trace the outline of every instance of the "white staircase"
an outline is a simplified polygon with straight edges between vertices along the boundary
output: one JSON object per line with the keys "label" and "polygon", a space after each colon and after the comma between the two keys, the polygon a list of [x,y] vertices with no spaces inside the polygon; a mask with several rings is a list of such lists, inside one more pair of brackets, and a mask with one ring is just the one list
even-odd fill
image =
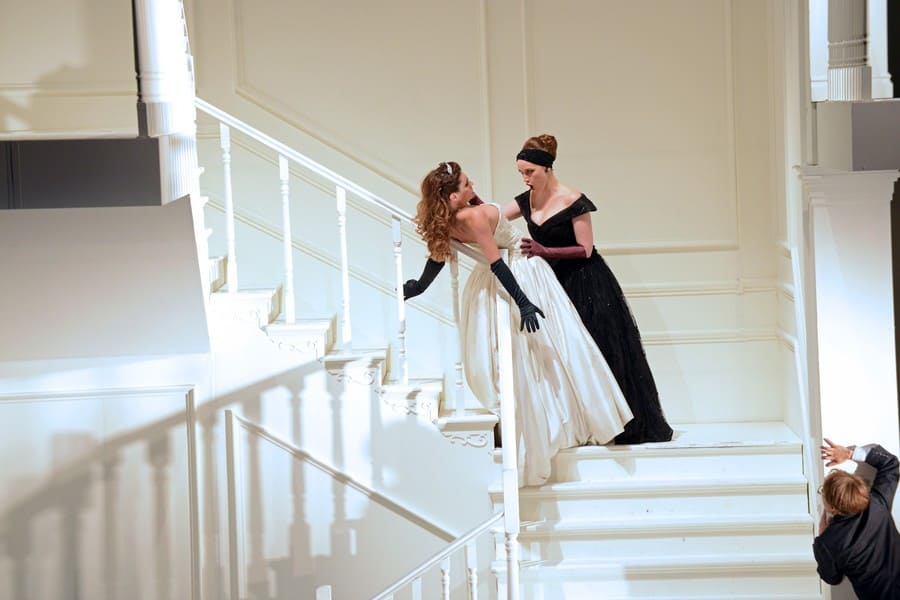
{"label": "white staircase", "polygon": [[[782,423],[678,424],[673,442],[628,446],[581,447],[562,451],[554,461],[552,479],[542,486],[523,488],[520,493],[521,528],[521,584],[524,599],[578,598],[752,598],[756,599],[821,598],[820,588],[811,549],[813,526],[807,505],[807,482],[802,475],[801,442]],[[498,540],[494,570],[502,588],[504,580],[504,545]],[[498,488],[490,491],[496,505],[503,501]]]}
{"label": "white staircase", "polygon": [[[782,423],[679,424],[672,442],[627,446],[581,447],[562,451],[554,460],[552,478],[544,485],[519,490],[521,598],[533,599],[625,598],[801,600],[823,597],[811,549],[813,530],[801,440]],[[491,449],[496,416],[461,403],[461,362],[457,362],[457,381],[445,387],[445,377],[407,372],[405,306],[398,295],[398,335],[388,343],[400,346],[360,350],[336,345],[336,331],[349,332],[348,257],[344,247],[339,264],[343,281],[342,315],[320,320],[297,320],[289,306],[284,311],[286,323],[273,320],[282,312],[282,288],[232,292],[221,291],[230,261],[214,258],[209,271],[214,291],[210,308],[256,323],[280,349],[312,353],[332,376],[371,386],[391,410],[432,423],[454,445]],[[336,183],[340,236],[346,237],[346,190],[390,214],[397,268],[395,289],[402,287],[400,224],[410,217],[355,185],[213,107],[200,103],[200,108],[273,149],[320,176]],[[505,528],[496,526],[490,597],[507,598]],[[502,509],[503,499],[500,450],[496,450],[493,484],[486,492],[496,511]],[[285,255],[292,254],[289,214],[284,208]],[[282,201],[288,206],[286,169],[281,169]],[[225,202],[226,221],[235,219],[229,200]],[[223,145],[223,160],[228,164],[230,150]],[[403,365],[391,368],[392,355]],[[433,590],[424,590],[424,597],[431,598]],[[459,286],[454,274],[453,291]]]}

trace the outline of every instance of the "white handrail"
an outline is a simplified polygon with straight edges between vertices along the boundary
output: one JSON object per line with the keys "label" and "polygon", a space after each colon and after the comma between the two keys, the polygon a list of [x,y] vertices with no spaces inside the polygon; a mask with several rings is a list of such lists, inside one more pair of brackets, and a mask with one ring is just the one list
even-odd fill
{"label": "white handrail", "polygon": [[455,540],[445,548],[436,553],[402,578],[374,597],[372,600],[385,600],[395,593],[421,576],[426,572],[489,529],[496,523],[504,517],[504,512],[497,512],[488,519]]}
{"label": "white handrail", "polygon": [[289,453],[322,471],[339,482],[353,488],[409,521],[437,536],[449,541],[455,538],[453,534],[406,507],[351,477],[334,469],[325,463],[317,459],[307,452],[285,441],[263,427],[236,414],[230,410],[226,410],[226,426],[230,423],[239,424],[245,429],[265,439]]}
{"label": "white handrail", "polygon": [[[360,198],[382,209],[408,223],[414,223],[413,215],[399,208],[370,191],[338,174],[286,145],[204,100],[197,97],[194,102],[197,108],[233,129],[239,131],[274,150],[278,153],[310,170]],[[479,262],[486,262],[479,251],[466,245],[453,242],[452,247],[461,253]]]}

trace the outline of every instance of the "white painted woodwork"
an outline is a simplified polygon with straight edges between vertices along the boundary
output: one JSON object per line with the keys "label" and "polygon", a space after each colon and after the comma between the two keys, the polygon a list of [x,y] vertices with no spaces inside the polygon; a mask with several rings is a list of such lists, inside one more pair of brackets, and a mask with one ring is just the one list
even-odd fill
{"label": "white painted woodwork", "polygon": [[27,3],[5,3],[0,31],[0,139],[48,139],[112,137],[134,137],[138,135],[137,88],[131,3],[110,4],[104,0],[38,0]]}
{"label": "white painted woodwork", "polygon": [[395,272],[395,292],[397,307],[398,333],[397,331],[399,366],[400,371],[399,382],[404,385],[409,383],[409,361],[407,353],[407,329],[406,306],[403,294],[404,277],[403,273],[401,220],[394,215],[391,219],[391,227]]}
{"label": "white painted woodwork", "polygon": [[453,398],[454,396],[455,416],[461,417],[465,414],[466,402],[464,380],[464,351],[462,345],[462,338],[460,330],[461,324],[461,311],[459,291],[459,253],[454,253],[451,257],[450,263],[451,285],[451,297],[453,320],[455,327],[454,335],[456,343],[455,354]]}
{"label": "white painted woodwork", "polygon": [[136,0],[134,4],[134,27],[140,97],[146,111],[147,136],[157,137],[180,133],[193,133],[195,110],[193,106],[194,82],[190,67],[190,56],[183,10],[182,0]]}
{"label": "white painted woodwork", "polygon": [[227,274],[226,278],[229,293],[236,293],[239,289],[236,255],[235,226],[235,213],[232,186],[231,159],[231,137],[230,128],[223,123],[219,123],[219,129],[220,149],[224,180],[225,223],[227,252],[226,262]]}
{"label": "white painted woodwork", "polygon": [[337,186],[335,192],[338,220],[338,231],[340,252],[341,276],[341,342],[343,347],[349,347],[352,341],[350,302],[349,261],[347,238],[347,214],[346,191],[343,187]]}
{"label": "white painted woodwork", "polygon": [[893,329],[893,305],[890,215],[890,204],[898,171],[842,171],[817,167],[798,169],[809,205],[809,243],[814,252],[814,299],[818,356],[818,383],[822,430],[830,439],[848,444],[876,441],[895,453],[898,449],[896,368]]}
{"label": "white painted woodwork", "polygon": [[294,284],[293,239],[290,206],[290,176],[288,158],[279,155],[279,174],[282,210],[283,244],[284,286],[284,319],[286,324],[294,324],[296,317]]}
{"label": "white painted woodwork", "polygon": [[828,0],[828,46],[829,50],[828,71],[828,91],[829,101],[855,101],[872,99],[872,71],[867,58],[867,0]]}
{"label": "white painted woodwork", "polygon": [[[513,370],[511,316],[510,302],[502,296],[497,299],[496,308],[497,350],[500,405],[500,424],[502,443],[502,491],[504,518],[504,537],[506,556],[506,596],[508,600],[519,600],[519,544],[518,539],[520,524],[519,500],[520,495],[517,463],[518,459],[517,450],[519,441],[516,423],[516,403]],[[507,250],[501,250],[501,257],[508,262],[509,258]]]}

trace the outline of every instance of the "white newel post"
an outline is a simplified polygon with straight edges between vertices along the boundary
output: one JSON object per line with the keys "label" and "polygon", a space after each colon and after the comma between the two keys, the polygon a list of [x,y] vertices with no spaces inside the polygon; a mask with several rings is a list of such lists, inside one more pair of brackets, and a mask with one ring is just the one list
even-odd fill
{"label": "white newel post", "polygon": [[[519,546],[518,537],[520,528],[518,493],[517,443],[511,335],[510,304],[503,296],[497,295],[497,324],[498,346],[500,403],[501,412],[500,417],[502,448],[502,478],[503,490],[505,543],[507,567],[507,600],[519,600]],[[508,252],[503,250],[504,260],[508,263]]]}
{"label": "white newel post", "polygon": [[227,287],[230,294],[239,291],[235,245],[235,224],[232,186],[230,128],[221,122],[219,126],[220,134],[220,146],[222,154],[224,181],[227,255],[226,268]]}
{"label": "white newel post", "polygon": [[450,258],[452,309],[456,329],[457,341],[456,347],[457,357],[455,364],[455,376],[454,389],[455,413],[457,417],[462,417],[465,413],[465,398],[463,384],[463,356],[461,330],[459,291],[459,254],[454,250]]}
{"label": "white newel post", "polygon": [[893,304],[890,203],[899,171],[843,171],[818,167],[800,167],[799,171],[809,209],[808,231],[813,289],[816,318],[820,404],[823,435],[843,444],[878,442],[895,454],[898,450],[898,416]]}
{"label": "white newel post", "polygon": [[391,221],[393,249],[395,268],[395,299],[397,303],[398,333],[398,351],[401,373],[399,383],[408,384],[409,380],[409,371],[407,350],[406,317],[405,304],[403,296],[402,240],[401,221],[395,216]]}
{"label": "white newel post", "polygon": [[295,306],[293,260],[292,231],[290,212],[290,202],[289,167],[288,158],[279,155],[279,167],[280,187],[282,206],[283,238],[284,289],[283,290],[285,323],[292,325],[295,321]]}
{"label": "white newel post", "polygon": [[342,305],[342,315],[341,338],[342,345],[345,349],[351,345],[352,337],[350,314],[349,256],[348,256],[346,222],[346,189],[336,185],[336,200],[338,216],[338,225],[340,241],[341,261]]}
{"label": "white newel post", "polygon": [[839,101],[852,101],[872,99],[872,72],[867,60],[867,0],[829,0],[828,11],[828,45],[829,49],[828,72],[828,95],[830,100]]}

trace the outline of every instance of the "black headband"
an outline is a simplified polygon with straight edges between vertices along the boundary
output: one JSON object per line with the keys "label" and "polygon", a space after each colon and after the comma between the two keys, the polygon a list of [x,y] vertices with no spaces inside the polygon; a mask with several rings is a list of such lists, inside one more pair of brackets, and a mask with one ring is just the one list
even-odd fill
{"label": "black headband", "polygon": [[520,151],[515,158],[518,160],[524,160],[531,163],[550,168],[553,166],[554,158],[550,153],[540,149],[528,148]]}

